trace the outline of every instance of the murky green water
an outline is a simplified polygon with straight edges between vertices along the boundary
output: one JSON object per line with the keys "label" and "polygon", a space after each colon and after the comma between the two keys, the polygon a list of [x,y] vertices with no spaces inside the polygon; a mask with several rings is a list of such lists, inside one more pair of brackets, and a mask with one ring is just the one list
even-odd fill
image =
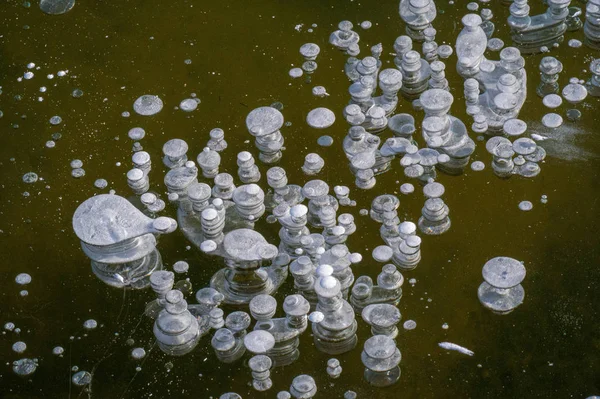
{"label": "murky green water", "polygon": [[[392,65],[392,41],[405,30],[397,12],[398,1],[197,1],[153,1],[80,2],[63,16],[48,16],[15,0],[0,3],[0,86],[1,133],[0,160],[0,252],[3,261],[0,270],[0,323],[13,322],[22,332],[0,334],[0,398],[96,397],[101,398],[210,398],[232,390],[248,398],[274,397],[279,390],[288,389],[293,377],[304,372],[316,378],[320,397],[340,398],[350,388],[361,397],[459,398],[583,398],[600,392],[600,239],[598,99],[590,97],[579,107],[584,115],[579,123],[565,123],[557,140],[544,142],[549,154],[538,178],[499,180],[491,171],[489,155],[480,141],[472,159],[486,162],[486,170],[457,177],[440,175],[452,221],[451,231],[439,237],[423,236],[422,261],[416,270],[403,274],[417,279],[417,285],[406,284],[400,307],[404,320],[415,319],[416,330],[402,331],[397,341],[402,354],[400,382],[388,389],[373,389],[362,379],[361,347],[371,333],[360,320],[358,349],[338,357],[344,370],[340,379],[333,381],[324,374],[328,355],[315,351],[309,329],[301,338],[301,357],[294,365],[272,370],[273,388],[263,395],[251,390],[247,358],[233,365],[218,364],[206,335],[193,353],[179,359],[166,356],[155,346],[151,320],[143,316],[144,304],[155,297],[151,291],[126,291],[110,288],[95,278],[72,230],[71,217],[78,204],[90,196],[113,189],[125,197],[131,196],[124,177],[130,164],[132,142],[127,136],[128,129],[140,125],[148,133],[141,143],[153,158],[152,189],[164,194],[161,146],[171,137],[187,140],[192,160],[204,145],[212,128],[224,128],[229,145],[221,169],[236,176],[235,155],[245,149],[257,154],[243,121],[251,109],[279,101],[285,106],[282,112],[292,125],[283,129],[286,149],[282,162],[291,183],[302,184],[308,180],[299,170],[307,152],[318,152],[327,163],[320,177],[333,185],[350,185],[358,231],[347,242],[351,250],[365,255],[353,274],[376,277],[381,266],[370,259],[370,250],[382,244],[377,223],[357,214],[378,194],[398,192],[399,184],[407,181],[395,160],[393,171],[379,177],[376,189],[362,192],[355,188],[340,144],[348,128],[340,113],[348,98],[348,82],[342,71],[345,57],[326,42],[340,19],[374,22],[367,32],[357,27],[363,52],[381,41],[384,46],[384,67]],[[526,262],[525,303],[509,316],[495,316],[480,305],[476,295],[484,262],[495,256],[510,256]],[[190,263],[189,277],[195,290],[207,285],[211,275],[223,265],[194,250],[179,231],[161,239],[159,248],[167,266],[183,259]],[[573,50],[564,45],[550,53],[562,61],[561,86],[573,75],[586,80],[589,61],[600,54],[585,47]],[[543,131],[540,121],[546,111],[534,91],[539,80],[537,67],[542,55],[526,57],[530,94],[520,116],[534,132]],[[467,3],[458,0],[454,6],[438,1],[437,42],[454,44]],[[325,132],[311,129],[303,122],[308,110],[318,106],[330,107],[339,119],[326,133],[336,140],[331,148],[316,147],[316,139]],[[298,49],[305,42],[317,42],[322,50],[312,84],[288,78],[288,69],[302,64]],[[446,72],[455,98],[451,113],[469,124],[454,56],[448,60]],[[132,109],[133,101],[142,94],[159,94],[166,106],[154,117],[137,116]],[[417,221],[424,199],[420,193],[401,197],[400,219]],[[38,371],[26,379],[12,373],[12,362],[24,356],[39,359]],[[508,8],[493,3],[497,36],[510,43],[506,22]],[[70,383],[74,365],[94,375],[88,392]],[[456,342],[476,352],[472,358],[437,348],[438,341]],[[197,110],[188,114],[173,108],[194,92],[202,100]],[[69,164],[75,157],[83,160],[86,177],[73,180]],[[268,225],[263,221],[256,228],[275,243],[279,224]],[[31,61],[40,67],[33,79],[16,82]],[[310,94],[313,85],[324,85],[332,96],[320,100]],[[13,281],[20,272],[32,274],[33,282],[23,288]],[[140,362],[129,357],[132,347],[144,347],[149,354]],[[29,170],[44,179],[28,186],[20,179]],[[280,301],[293,290],[291,276],[275,297]],[[20,339],[28,345],[23,356],[12,352],[11,345]],[[420,124],[422,117],[404,100],[397,112],[411,112]],[[517,206],[522,199],[534,202],[532,212],[520,212]],[[93,187],[94,179],[107,178],[110,187],[102,191]],[[100,327],[86,332],[82,323],[93,317]],[[55,132],[63,133],[53,149],[44,146]],[[51,354],[56,345],[66,348],[63,358]],[[53,127],[48,120],[57,114],[63,123]],[[66,77],[45,78],[61,70],[69,71]],[[81,99],[70,96],[76,87],[85,92]],[[565,37],[584,39],[582,30]],[[550,201],[543,206],[538,199],[545,193]],[[535,13],[542,9],[541,2],[531,6]],[[557,111],[564,116],[569,106],[565,104]],[[25,287],[30,294],[24,298],[18,293]],[[264,184],[267,166],[260,165]],[[163,212],[174,217],[173,208]]]}

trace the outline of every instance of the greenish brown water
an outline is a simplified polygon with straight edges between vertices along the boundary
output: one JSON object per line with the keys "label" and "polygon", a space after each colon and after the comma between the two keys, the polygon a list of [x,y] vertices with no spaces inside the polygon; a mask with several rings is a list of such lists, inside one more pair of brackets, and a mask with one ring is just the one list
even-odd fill
{"label": "greenish brown water", "polygon": [[[404,32],[396,1],[187,1],[156,1],[80,2],[63,16],[45,16],[35,4],[25,9],[19,0],[0,3],[0,86],[1,133],[0,160],[0,255],[0,324],[12,322],[23,331],[0,334],[0,398],[119,398],[214,397],[231,390],[247,398],[274,397],[279,390],[288,389],[294,376],[305,373],[317,379],[318,397],[340,398],[349,388],[363,397],[449,398],[581,398],[600,393],[600,207],[598,200],[600,179],[599,100],[590,96],[580,107],[583,119],[560,128],[561,142],[546,141],[549,154],[537,178],[500,180],[492,174],[489,155],[480,141],[472,159],[486,162],[486,170],[456,177],[439,174],[452,222],[450,232],[438,237],[423,236],[422,259],[417,269],[403,274],[418,281],[414,287],[406,283],[400,307],[403,318],[417,321],[417,329],[401,332],[397,342],[402,354],[400,381],[388,389],[371,388],[362,377],[361,348],[371,332],[359,321],[359,346],[339,357],[344,370],[339,380],[330,380],[325,373],[327,355],[314,350],[310,328],[301,338],[300,359],[290,366],[272,370],[273,388],[263,395],[251,389],[247,357],[233,365],[219,364],[205,335],[192,353],[180,358],[166,357],[154,344],[151,320],[143,316],[144,304],[155,297],[151,291],[127,291],[110,288],[94,277],[71,226],[71,217],[78,204],[94,194],[115,189],[118,195],[131,196],[124,174],[129,170],[132,141],[126,136],[129,129],[139,125],[147,131],[142,144],[152,157],[151,188],[164,194],[161,146],[171,137],[187,140],[192,160],[203,147],[212,128],[224,128],[229,146],[223,154],[222,170],[236,176],[235,155],[244,149],[258,155],[244,122],[249,110],[278,101],[284,103],[283,115],[292,125],[283,129],[286,150],[282,162],[291,183],[302,184],[310,180],[299,171],[306,153],[318,152],[327,162],[319,177],[333,185],[347,184],[359,206],[347,209],[355,215],[358,230],[348,241],[349,250],[365,255],[353,274],[376,277],[381,266],[370,259],[370,251],[381,243],[378,224],[357,213],[378,194],[398,192],[399,183],[407,182],[396,160],[392,171],[380,176],[373,191],[356,190],[341,147],[347,127],[341,115],[349,84],[342,70],[346,58],[327,43],[328,36],[342,19],[374,22],[371,30],[360,30],[362,55],[380,41],[384,46],[384,68],[392,65],[392,42]],[[510,256],[526,262],[525,303],[508,316],[495,316],[480,305],[476,294],[483,264],[494,256]],[[189,277],[195,290],[202,288],[223,264],[194,250],[180,232],[161,238],[158,248],[167,267],[181,259],[190,262]],[[551,53],[565,65],[559,81],[563,87],[572,75],[587,80],[589,61],[600,54],[587,48],[573,49],[563,45]],[[547,111],[535,93],[540,55],[526,57],[529,97],[519,116],[534,130],[544,132],[539,121]],[[437,43],[455,44],[466,2],[438,2]],[[298,48],[307,41],[319,44],[321,51],[311,85],[288,77],[289,68],[302,64]],[[446,72],[455,100],[451,113],[469,124],[462,94],[462,79],[455,71],[456,56],[446,61]],[[322,105],[335,111],[338,121],[326,131],[311,130],[303,121],[308,111]],[[134,114],[131,104],[143,94],[158,94],[166,104],[162,112],[149,118]],[[399,213],[402,220],[417,221],[424,200],[420,192],[401,198]],[[22,357],[39,358],[39,367],[31,377],[21,378],[12,373],[12,362]],[[90,393],[70,384],[73,366],[94,373]],[[493,3],[497,36],[509,44],[506,7]],[[439,349],[437,342],[452,341],[476,352],[472,358]],[[202,102],[191,114],[172,108],[195,92]],[[21,297],[14,277],[23,271],[32,275],[28,296]],[[75,158],[83,160],[86,177],[73,180],[68,163]],[[276,242],[279,225],[268,225],[262,220],[256,227],[272,242]],[[41,67],[33,79],[17,82],[30,61]],[[324,133],[335,137],[333,147],[319,148],[315,140]],[[332,96],[320,100],[310,93],[314,85],[324,85]],[[290,277],[276,295],[279,303],[294,290]],[[397,111],[415,114],[419,130],[422,117],[404,99]],[[22,175],[32,170],[45,180],[29,185],[22,182]],[[143,346],[149,354],[141,361],[130,359],[131,348]],[[532,212],[520,212],[517,206],[522,199],[534,202]],[[94,179],[107,178],[110,187],[102,191],[93,187]],[[23,356],[10,350],[13,342],[27,342]],[[85,332],[83,322],[93,317],[100,328]],[[44,146],[55,132],[63,133],[53,149]],[[48,80],[45,75],[68,69],[66,77]],[[57,344],[66,348],[63,358],[51,354]],[[60,115],[64,123],[53,127],[48,121],[54,115]],[[75,87],[85,91],[81,99],[70,96]],[[565,36],[583,40],[582,30]],[[263,188],[267,166],[260,164]],[[563,117],[569,107],[566,103],[557,110]],[[549,203],[540,204],[541,194],[547,194]],[[163,214],[175,217],[170,206]],[[318,25],[311,34],[306,31],[314,23]],[[303,22],[301,33],[293,28]]]}

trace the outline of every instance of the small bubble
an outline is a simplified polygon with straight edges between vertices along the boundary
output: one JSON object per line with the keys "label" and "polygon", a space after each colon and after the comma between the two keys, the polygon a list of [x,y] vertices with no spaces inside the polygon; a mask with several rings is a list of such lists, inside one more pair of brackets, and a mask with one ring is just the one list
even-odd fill
{"label": "small bubble", "polygon": [[27,346],[25,342],[19,341],[17,342],[15,342],[12,346],[12,350],[17,353],[22,353],[26,350]]}
{"label": "small bubble", "polygon": [[291,68],[289,72],[289,76],[293,78],[298,78],[302,76],[304,72],[301,68]]}
{"label": "small bubble", "polygon": [[75,159],[70,162],[70,164],[71,168],[75,169],[78,168],[82,168],[84,162],[79,159]]}
{"label": "small bubble", "polygon": [[406,330],[413,330],[416,328],[417,324],[414,320],[408,320],[404,322],[403,327]]}
{"label": "small bubble", "polygon": [[323,147],[328,147],[332,145],[334,141],[334,140],[331,136],[325,135],[324,136],[320,136],[317,140],[317,144]]}
{"label": "small bubble", "polygon": [[60,346],[57,346],[53,348],[52,353],[57,356],[59,356],[63,354],[64,352],[64,348]]}
{"label": "small bubble", "polygon": [[520,210],[525,211],[529,211],[533,209],[533,204],[529,201],[521,201],[518,206]]}
{"label": "small bubble", "polygon": [[72,380],[73,384],[77,385],[78,386],[84,386],[90,384],[91,380],[92,380],[92,376],[89,372],[85,371],[80,371],[73,375]]}
{"label": "small bubble", "polygon": [[196,100],[198,99],[189,98],[185,99],[180,102],[179,107],[182,111],[188,112],[192,112],[193,111],[198,107],[199,101]]}
{"label": "small bubble", "polygon": [[38,176],[36,173],[32,172],[27,172],[29,173],[24,174],[22,178],[23,182],[31,184],[32,183],[34,183],[38,181]]}
{"label": "small bubble", "polygon": [[471,163],[471,169],[474,171],[481,171],[485,169],[485,165],[483,162],[479,161],[473,161],[475,162]]}
{"label": "small bubble", "polygon": [[184,273],[188,272],[189,268],[189,264],[187,262],[183,261],[177,261],[173,266],[173,270],[177,273]]}
{"label": "small bubble", "polygon": [[93,319],[89,319],[84,322],[83,327],[88,330],[96,329],[98,324],[97,321]]}
{"label": "small bubble", "polygon": [[72,97],[75,98],[79,98],[83,96],[84,92],[82,90],[78,89],[74,89],[72,92]]}
{"label": "small bubble", "polygon": [[94,181],[94,186],[99,189],[103,189],[107,187],[108,185],[108,184],[107,180],[103,179],[98,179]]}
{"label": "small bubble", "polygon": [[367,20],[360,23],[360,27],[365,30],[370,29],[372,26],[372,22]]}
{"label": "small bubble", "polygon": [[30,275],[26,273],[21,273],[16,276],[15,280],[17,284],[24,285],[31,283],[32,279]]}
{"label": "small bubble", "polygon": [[448,323],[444,323],[443,325],[442,323],[442,329],[443,329],[447,330],[449,327]]}
{"label": "small bubble", "polygon": [[22,376],[26,376],[30,375],[34,373],[37,367],[37,361],[27,358],[23,358],[13,362],[13,371],[18,375]]}
{"label": "small bubble", "polygon": [[415,190],[414,185],[410,183],[405,183],[400,186],[400,192],[403,194],[407,195],[413,193]]}
{"label": "small bubble", "polygon": [[80,178],[84,176],[85,174],[85,170],[81,168],[76,168],[71,171],[71,173],[72,177],[76,178]]}
{"label": "small bubble", "polygon": [[59,116],[54,116],[50,118],[49,122],[53,125],[58,125],[62,122],[62,118]]}
{"label": "small bubble", "polygon": [[131,355],[134,359],[138,360],[143,358],[146,356],[146,352],[143,348],[139,347],[138,348],[134,348],[131,353]]}
{"label": "small bubble", "polygon": [[162,110],[163,106],[163,102],[158,96],[154,95],[143,95],[137,99],[134,103],[133,108],[136,113],[141,115],[148,116],[156,114]]}

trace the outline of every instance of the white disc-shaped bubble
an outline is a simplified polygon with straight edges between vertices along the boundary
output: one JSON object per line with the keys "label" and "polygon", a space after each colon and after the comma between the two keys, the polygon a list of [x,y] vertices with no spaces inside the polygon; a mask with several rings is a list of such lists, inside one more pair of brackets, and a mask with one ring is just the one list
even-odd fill
{"label": "white disc-shaped bubble", "polygon": [[306,120],[309,126],[318,129],[322,129],[330,127],[335,121],[335,115],[332,111],[327,108],[320,107],[310,111],[307,116]]}

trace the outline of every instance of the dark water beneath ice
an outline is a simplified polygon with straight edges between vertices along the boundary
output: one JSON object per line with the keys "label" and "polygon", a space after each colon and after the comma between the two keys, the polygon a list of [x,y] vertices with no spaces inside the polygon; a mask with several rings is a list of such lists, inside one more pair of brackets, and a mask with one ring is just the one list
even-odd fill
{"label": "dark water beneath ice", "polygon": [[[333,382],[325,374],[327,355],[315,351],[309,331],[301,337],[301,357],[294,365],[272,371],[273,389],[262,395],[251,389],[247,360],[230,366],[218,363],[205,336],[193,353],[181,358],[166,357],[154,344],[151,320],[143,316],[144,304],[155,296],[151,291],[126,291],[110,288],[94,277],[70,225],[76,205],[95,193],[111,190],[129,197],[125,174],[129,168],[132,143],[126,133],[137,125],[147,130],[142,144],[152,157],[151,185],[157,192],[164,193],[161,147],[170,138],[186,139],[192,160],[203,147],[212,128],[224,128],[229,147],[223,154],[222,170],[236,175],[235,155],[245,149],[257,154],[243,121],[251,109],[278,101],[284,104],[286,150],[282,162],[291,183],[302,184],[309,179],[299,172],[306,153],[317,152],[327,163],[319,177],[333,185],[350,185],[358,231],[349,240],[350,251],[363,253],[365,259],[353,272],[375,278],[381,267],[369,258],[371,250],[381,243],[377,223],[357,214],[378,194],[399,192],[399,185],[407,181],[395,160],[393,171],[379,177],[376,189],[362,192],[355,187],[340,145],[347,129],[340,112],[348,100],[348,82],[342,71],[345,57],[326,43],[329,35],[343,18],[353,21],[360,36],[363,54],[380,41],[384,46],[384,67],[392,66],[392,43],[405,30],[397,12],[398,1],[179,1],[79,1],[67,15],[48,16],[15,0],[0,3],[0,80],[1,84],[0,209],[0,324],[13,321],[22,333],[0,334],[0,398],[96,397],[101,398],[215,397],[232,390],[247,398],[274,397],[279,390],[288,389],[293,377],[304,372],[316,378],[320,397],[340,398],[350,388],[361,397],[459,398],[583,398],[600,392],[600,204],[598,200],[600,179],[599,100],[590,96],[580,107],[583,117],[575,124],[566,120],[567,103],[556,110],[546,110],[535,93],[540,55],[526,57],[530,95],[520,115],[537,133],[557,138],[543,142],[549,153],[538,178],[500,180],[493,175],[483,143],[479,142],[472,160],[485,161],[487,169],[457,177],[440,175],[453,226],[441,237],[423,237],[421,264],[404,277],[418,279],[414,287],[407,283],[400,306],[403,318],[417,321],[417,329],[401,332],[397,342],[402,354],[400,382],[388,389],[373,389],[363,380],[359,349],[371,333],[360,320],[358,349],[338,357],[344,370],[341,378]],[[510,256],[526,262],[525,303],[509,316],[495,316],[480,305],[476,295],[484,262],[495,256]],[[161,238],[159,248],[168,267],[181,259],[190,263],[189,279],[197,290],[223,265],[191,248],[180,232]],[[564,63],[561,86],[573,75],[586,80],[589,61],[600,54],[585,47],[573,49],[564,45],[550,52]],[[460,29],[460,17],[466,12],[465,1],[438,2],[437,42],[453,44]],[[298,48],[308,41],[322,46],[312,84],[288,78],[289,68],[302,65]],[[303,122],[308,111],[321,105],[335,111],[338,121],[324,132],[311,129]],[[448,59],[446,71],[455,99],[451,113],[466,122],[461,78],[455,73],[455,56]],[[160,113],[149,118],[134,114],[131,104],[142,94],[157,94],[166,105]],[[400,217],[417,222],[423,202],[418,185],[416,194],[401,196]],[[12,373],[12,362],[24,356],[39,358],[38,370],[26,379]],[[510,44],[506,19],[509,9],[493,2],[497,36]],[[74,366],[94,374],[90,393],[70,383]],[[546,112],[558,112],[566,121],[556,132],[545,131],[540,122]],[[451,341],[475,351],[474,358],[439,349],[437,342]],[[202,102],[190,114],[173,108],[195,92]],[[261,222],[256,227],[270,240],[276,240],[278,226]],[[72,159],[82,159],[85,176],[74,180],[69,164]],[[32,79],[16,82],[31,61],[41,68]],[[331,96],[319,99],[310,93],[313,86],[324,85]],[[24,289],[13,281],[23,271],[34,278]],[[319,147],[316,140],[325,133],[335,138],[332,147]],[[134,347],[145,347],[148,356],[139,361],[129,357]],[[25,184],[21,177],[32,170],[41,177],[35,184]],[[24,355],[15,354],[10,347],[19,340],[28,344]],[[419,125],[422,117],[404,100],[397,112],[413,112]],[[276,296],[279,302],[293,290],[291,278]],[[525,199],[535,204],[531,212],[520,212],[517,205]],[[96,330],[84,330],[83,322],[93,318],[100,324]],[[99,191],[93,184],[99,178],[108,179],[108,188]],[[53,149],[44,145],[57,132],[63,133]],[[356,26],[363,20],[373,21],[373,27],[365,31]],[[56,345],[66,348],[63,358],[51,354]],[[55,126],[48,122],[56,114],[63,122]],[[583,40],[582,30],[565,37]],[[85,92],[79,99],[71,95],[75,88]],[[69,71],[65,77],[56,76],[59,70]],[[264,183],[267,168],[260,164]],[[538,201],[546,193],[548,204]],[[163,212],[174,217],[173,208]]]}

